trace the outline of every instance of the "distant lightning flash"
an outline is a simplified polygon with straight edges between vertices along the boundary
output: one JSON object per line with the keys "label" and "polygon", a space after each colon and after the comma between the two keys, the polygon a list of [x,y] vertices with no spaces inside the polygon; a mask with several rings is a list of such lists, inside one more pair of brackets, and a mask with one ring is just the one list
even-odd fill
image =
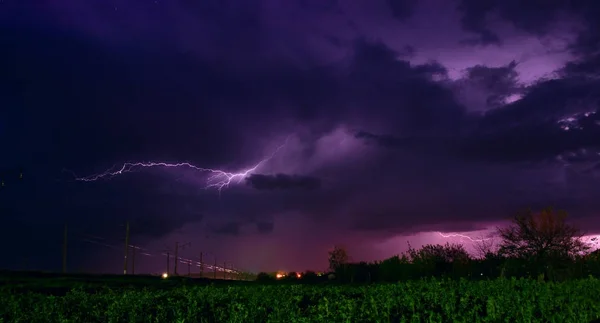
{"label": "distant lightning flash", "polygon": [[224,170],[218,169],[200,167],[187,162],[174,163],[162,162],[130,162],[124,163],[116,170],[116,165],[104,172],[97,174],[84,177],[78,177],[74,175],[77,181],[91,182],[105,179],[109,179],[116,176],[132,172],[141,168],[157,167],[180,168],[188,168],[202,172],[213,173],[207,179],[205,189],[217,189],[220,193],[223,188],[228,188],[232,182],[239,183],[248,176],[254,172],[262,165],[273,158],[287,145],[289,137],[284,144],[280,145],[273,153],[256,164],[252,167],[237,173],[229,172]]}
{"label": "distant lightning flash", "polygon": [[437,232],[438,234],[444,238],[454,238],[467,239],[471,241],[472,242],[481,242],[489,240],[493,239],[492,238],[476,239],[474,239],[466,235],[458,234],[444,234],[441,232]]}
{"label": "distant lightning flash", "polygon": [[[474,243],[486,241],[494,239],[492,237],[488,238],[480,239],[474,239],[466,235],[458,234],[444,234],[441,232],[435,232],[438,234],[442,237],[445,238],[455,238],[466,239]],[[592,235],[581,238],[583,241],[589,244],[592,249],[600,249],[600,235]]]}

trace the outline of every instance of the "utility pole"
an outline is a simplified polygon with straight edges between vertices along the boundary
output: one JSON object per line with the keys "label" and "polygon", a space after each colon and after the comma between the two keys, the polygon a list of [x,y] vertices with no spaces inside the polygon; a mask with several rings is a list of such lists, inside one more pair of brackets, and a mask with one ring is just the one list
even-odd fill
{"label": "utility pole", "polygon": [[202,279],[203,275],[203,254],[204,253],[200,252],[200,276]]}
{"label": "utility pole", "polygon": [[135,256],[137,247],[135,246],[131,246],[132,250],[132,259],[131,274],[134,275],[135,273]]}
{"label": "utility pole", "polygon": [[67,223],[65,223],[64,228],[63,244],[62,257],[62,273],[65,274],[67,269],[66,270],[67,263],[66,265],[67,255]]}
{"label": "utility pole", "polygon": [[[175,260],[174,271],[174,275],[178,275],[178,271],[177,271],[179,259],[178,255],[179,247],[179,242],[176,242],[175,251]],[[191,242],[189,242],[182,245],[181,244],[182,249],[187,246],[191,245]]]}
{"label": "utility pole", "polygon": [[170,269],[170,253],[168,252],[166,253],[167,257],[167,268],[166,272],[168,276]]}
{"label": "utility pole", "polygon": [[175,276],[178,275],[177,269],[178,267],[178,252],[179,242],[176,242],[175,251],[175,257],[174,270],[174,274]]}
{"label": "utility pole", "polygon": [[124,275],[128,274],[127,273],[128,262],[128,258],[129,240],[129,221],[127,221],[126,224],[126,233],[125,242],[124,261]]}

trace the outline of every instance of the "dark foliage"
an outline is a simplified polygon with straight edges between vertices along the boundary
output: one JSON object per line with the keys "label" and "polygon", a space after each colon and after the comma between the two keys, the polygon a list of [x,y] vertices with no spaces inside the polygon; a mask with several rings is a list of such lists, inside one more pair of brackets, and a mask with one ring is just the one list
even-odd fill
{"label": "dark foliage", "polygon": [[[364,262],[350,263],[346,250],[338,246],[328,253],[330,266],[335,273],[336,281],[353,283],[394,282],[434,277],[453,279],[465,278],[473,280],[504,278],[530,278],[548,281],[562,281],[590,277],[600,277],[600,250],[589,253],[589,245],[581,240],[582,235],[578,229],[566,223],[566,213],[549,208],[536,213],[529,210],[519,213],[514,217],[510,226],[498,229],[501,241],[496,251],[490,245],[480,246],[482,251],[479,258],[471,257],[461,244],[427,245],[417,250],[409,246],[408,252],[381,261],[369,263]],[[301,280],[309,279],[304,276]]]}

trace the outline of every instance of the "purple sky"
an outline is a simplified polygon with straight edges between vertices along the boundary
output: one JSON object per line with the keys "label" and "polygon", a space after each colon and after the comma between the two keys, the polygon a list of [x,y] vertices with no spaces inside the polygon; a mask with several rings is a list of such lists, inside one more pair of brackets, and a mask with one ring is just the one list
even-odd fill
{"label": "purple sky", "polygon": [[[120,271],[125,220],[131,223],[131,242],[157,256],[140,256],[137,271],[160,271],[166,261],[157,255],[177,242],[192,242],[181,254],[191,259],[202,252],[250,271],[325,269],[328,250],[335,244],[345,245],[354,260],[382,259],[406,250],[408,239],[414,247],[426,243],[461,242],[470,247],[468,238],[442,237],[438,232],[481,237],[521,208],[553,206],[570,211],[571,218],[590,234],[600,234],[600,112],[600,12],[598,1],[537,1],[423,0],[339,1],[330,0],[174,1],[105,0],[38,1],[36,6],[15,0],[0,1],[0,107],[0,165],[7,179],[20,167],[27,169],[24,182],[9,180],[0,194],[0,212],[6,222],[0,238],[10,256],[1,262],[3,267],[60,268],[62,225],[67,220],[72,232],[70,269],[116,272]],[[141,161],[181,162],[236,173],[251,168],[277,150],[274,156],[224,190],[204,189],[211,174],[184,167],[134,167],[131,172],[91,182],[74,180],[73,173],[81,177],[104,172],[112,166]]]}

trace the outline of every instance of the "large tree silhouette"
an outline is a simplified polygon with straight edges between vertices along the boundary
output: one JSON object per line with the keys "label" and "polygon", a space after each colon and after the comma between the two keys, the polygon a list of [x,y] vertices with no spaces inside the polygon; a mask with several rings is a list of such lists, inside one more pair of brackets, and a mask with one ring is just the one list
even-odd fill
{"label": "large tree silhouette", "polygon": [[512,220],[512,224],[504,228],[497,228],[501,239],[499,246],[499,253],[504,256],[512,258],[531,259],[546,259],[548,258],[559,259],[571,258],[587,251],[591,247],[581,240],[582,234],[580,230],[566,222],[567,214],[565,211],[556,211],[551,208],[546,208],[539,212],[535,212],[528,210],[518,213]]}
{"label": "large tree silhouette", "polygon": [[329,251],[329,269],[334,272],[339,270],[342,266],[348,263],[349,259],[347,252],[345,248],[340,246],[334,246],[333,250]]}

